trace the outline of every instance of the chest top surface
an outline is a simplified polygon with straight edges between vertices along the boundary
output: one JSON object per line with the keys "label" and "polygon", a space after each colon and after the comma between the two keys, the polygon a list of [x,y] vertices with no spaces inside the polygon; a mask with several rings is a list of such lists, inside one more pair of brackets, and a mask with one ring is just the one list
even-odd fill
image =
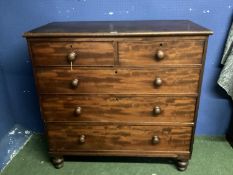
{"label": "chest top surface", "polygon": [[187,20],[149,20],[147,21],[92,21],[86,22],[88,21],[76,22],[53,22],[32,30],[25,33],[24,34],[25,37],[65,37],[74,36],[72,37],[79,36],[144,36],[177,35],[208,35],[212,34],[212,31],[199,25]]}

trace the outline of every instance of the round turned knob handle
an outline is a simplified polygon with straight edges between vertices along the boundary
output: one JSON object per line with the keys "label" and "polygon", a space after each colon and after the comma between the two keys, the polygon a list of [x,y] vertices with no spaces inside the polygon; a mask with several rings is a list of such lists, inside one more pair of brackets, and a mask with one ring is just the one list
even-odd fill
{"label": "round turned knob handle", "polygon": [[76,88],[78,86],[79,82],[79,80],[77,79],[73,79],[71,83],[73,88]]}
{"label": "round turned knob handle", "polygon": [[68,60],[69,62],[73,62],[76,58],[77,57],[77,53],[73,51],[69,53],[68,56]]}
{"label": "round turned knob handle", "polygon": [[157,86],[157,87],[162,85],[162,79],[158,77],[159,78],[156,78],[154,82],[155,86]]}
{"label": "round turned knob handle", "polygon": [[76,107],[74,113],[75,111],[75,113],[78,117],[82,112],[82,108],[80,107]]}
{"label": "round turned knob handle", "polygon": [[81,135],[79,139],[80,143],[85,143],[85,135]]}
{"label": "round turned knob handle", "polygon": [[152,144],[159,144],[160,140],[158,136],[153,136],[152,139]]}
{"label": "round turned knob handle", "polygon": [[165,56],[164,52],[162,50],[158,50],[156,54],[158,60],[159,59],[160,60],[164,58]]}
{"label": "round turned knob handle", "polygon": [[153,111],[155,115],[159,115],[161,112],[161,108],[159,106],[155,106],[153,110]]}

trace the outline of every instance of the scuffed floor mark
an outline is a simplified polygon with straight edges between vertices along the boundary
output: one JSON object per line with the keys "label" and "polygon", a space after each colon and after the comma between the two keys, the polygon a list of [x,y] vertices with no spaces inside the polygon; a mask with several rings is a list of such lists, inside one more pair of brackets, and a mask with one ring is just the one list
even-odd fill
{"label": "scuffed floor mark", "polygon": [[4,169],[10,162],[18,153],[30,139],[32,135],[32,132],[28,130],[27,130],[22,127],[18,125],[15,125],[13,129],[9,131],[7,135],[0,141],[0,151],[1,149],[0,156],[0,171],[1,173]]}
{"label": "scuffed floor mark", "polygon": [[10,135],[14,135],[17,129],[16,127],[15,129],[9,132],[8,134]]}
{"label": "scuffed floor mark", "polygon": [[10,160],[11,160],[14,158],[12,157],[16,157],[14,156],[18,153],[17,152],[15,149],[10,156]]}
{"label": "scuffed floor mark", "polygon": [[25,133],[27,135],[31,133],[30,131],[26,130]]}

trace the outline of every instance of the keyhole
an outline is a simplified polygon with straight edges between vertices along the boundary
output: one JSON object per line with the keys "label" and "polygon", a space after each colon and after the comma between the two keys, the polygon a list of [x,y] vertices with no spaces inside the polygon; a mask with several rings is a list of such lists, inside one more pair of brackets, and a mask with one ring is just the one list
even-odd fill
{"label": "keyhole", "polygon": [[161,48],[163,45],[163,43],[160,43]]}
{"label": "keyhole", "polygon": [[115,70],[115,74],[119,73],[117,72],[119,71]]}

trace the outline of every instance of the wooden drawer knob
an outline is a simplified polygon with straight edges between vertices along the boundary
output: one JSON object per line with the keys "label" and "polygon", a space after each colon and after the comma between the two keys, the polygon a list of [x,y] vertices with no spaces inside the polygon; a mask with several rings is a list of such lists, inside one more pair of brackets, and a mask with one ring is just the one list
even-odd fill
{"label": "wooden drawer knob", "polygon": [[155,106],[153,110],[154,115],[159,115],[161,112],[161,108],[159,106]]}
{"label": "wooden drawer knob", "polygon": [[80,144],[81,143],[85,143],[85,135],[81,135],[79,139]]}
{"label": "wooden drawer knob", "polygon": [[164,58],[165,56],[164,52],[162,50],[158,50],[156,54],[157,59],[160,60]]}
{"label": "wooden drawer knob", "polygon": [[77,57],[77,53],[73,51],[69,53],[68,56],[68,60],[69,62],[73,62],[76,58]]}
{"label": "wooden drawer knob", "polygon": [[82,113],[82,108],[80,107],[76,107],[74,113],[75,111],[75,115],[78,116]]}
{"label": "wooden drawer knob", "polygon": [[153,136],[152,139],[152,144],[159,144],[160,142],[160,140],[158,136]]}
{"label": "wooden drawer knob", "polygon": [[73,79],[75,80],[72,80],[71,84],[73,88],[77,88],[79,83],[79,80],[77,79]]}
{"label": "wooden drawer knob", "polygon": [[157,88],[158,87],[162,85],[162,79],[158,77],[158,78],[155,79],[154,84]]}

